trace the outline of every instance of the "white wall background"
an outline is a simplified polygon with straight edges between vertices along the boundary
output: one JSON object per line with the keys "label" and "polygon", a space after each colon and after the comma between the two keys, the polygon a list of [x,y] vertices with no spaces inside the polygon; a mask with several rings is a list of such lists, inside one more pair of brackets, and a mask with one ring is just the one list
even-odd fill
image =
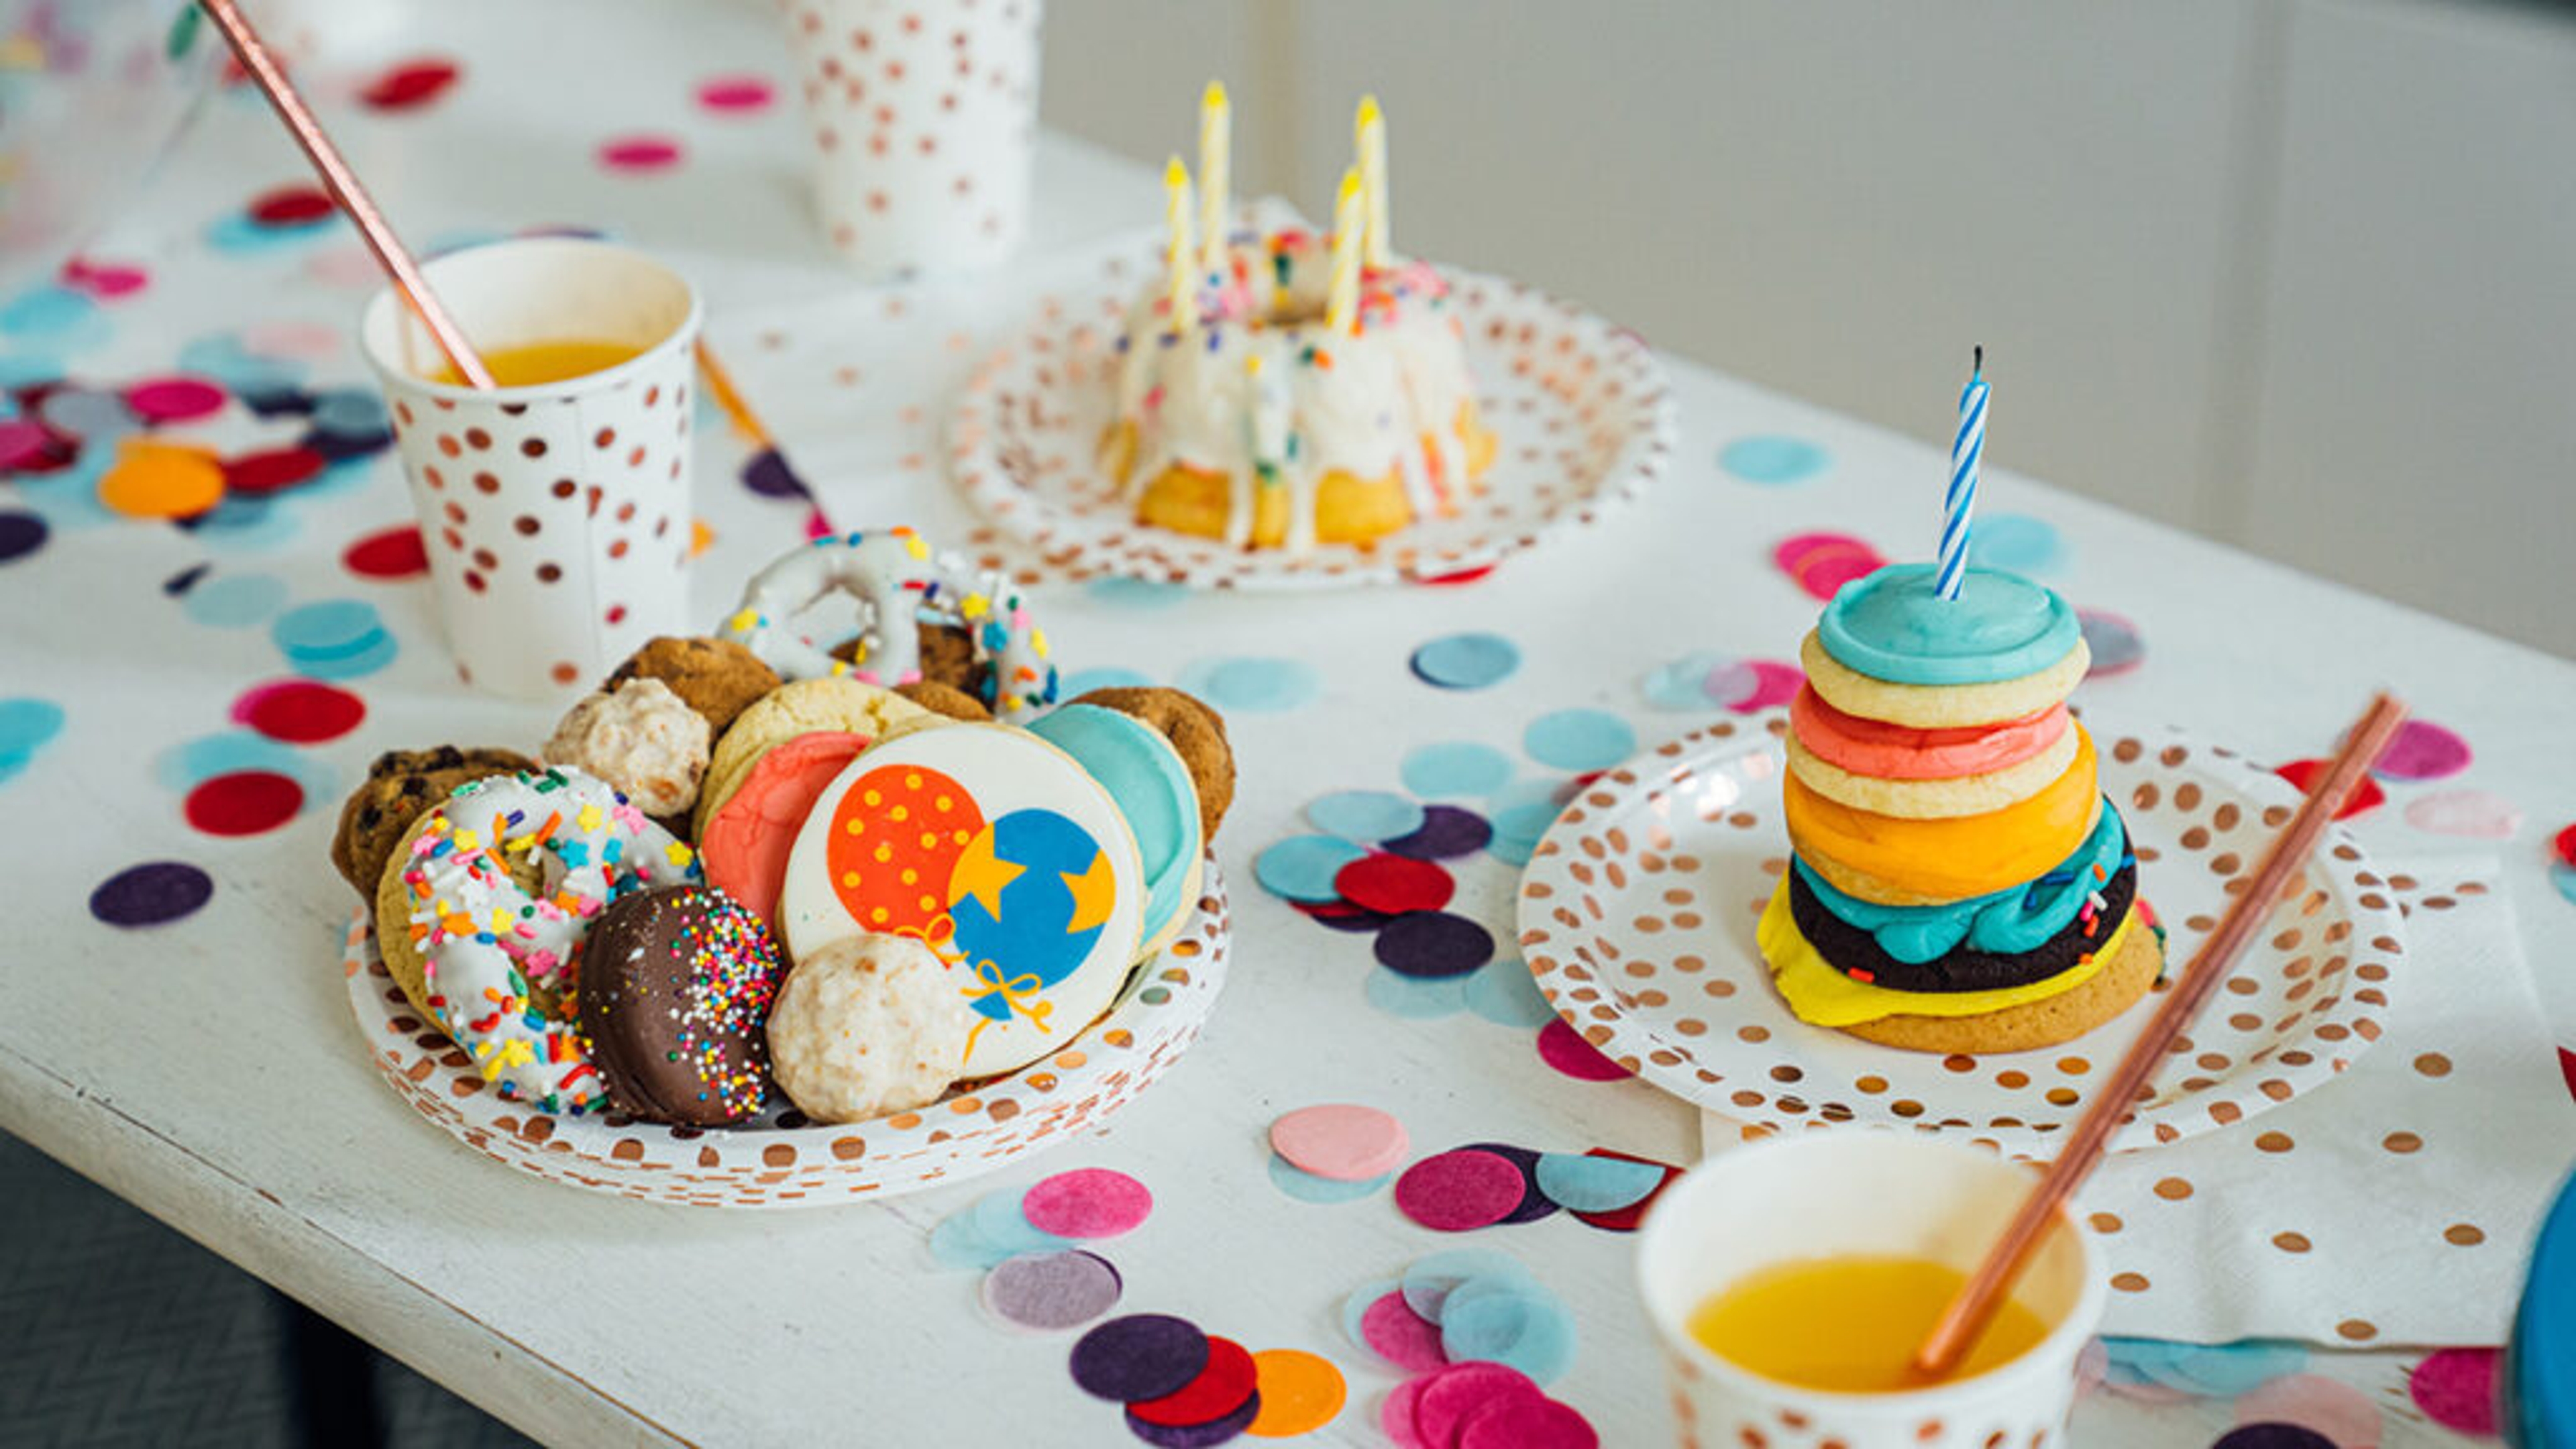
{"label": "white wall background", "polygon": [[1238,190],[1277,190],[1320,212],[1347,157],[1350,108],[1373,89],[1390,114],[1395,227],[1404,250],[1514,276],[1584,300],[1679,354],[1946,445],[1968,344],[1983,342],[1997,391],[1990,460],[2563,654],[2576,650],[2576,9],[2474,0],[2259,0],[2118,5],[2107,0],[1835,0],[1055,0],[1048,21],[1045,108],[1051,123],[1147,160],[1194,152],[1196,95],[1207,77],[1225,78],[1235,98]]}

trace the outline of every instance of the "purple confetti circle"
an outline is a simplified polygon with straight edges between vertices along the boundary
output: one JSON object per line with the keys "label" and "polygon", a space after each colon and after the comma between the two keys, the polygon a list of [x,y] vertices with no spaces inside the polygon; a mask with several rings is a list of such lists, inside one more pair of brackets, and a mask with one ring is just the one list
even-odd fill
{"label": "purple confetti circle", "polygon": [[12,511],[0,513],[0,563],[11,562],[34,553],[45,544],[50,531],[43,518],[33,513]]}
{"label": "purple confetti circle", "polygon": [[990,1271],[982,1287],[982,1302],[998,1317],[1017,1326],[1042,1331],[1070,1329],[1098,1318],[1118,1303],[1123,1287],[1121,1276],[1109,1261],[1087,1251],[1072,1250],[1049,1253],[1027,1254],[1005,1260]]}
{"label": "purple confetti circle", "polygon": [[1113,1319],[1088,1332],[1073,1348],[1068,1366],[1077,1386],[1096,1397],[1123,1403],[1135,1403],[1172,1394],[1196,1379],[1207,1367],[1210,1351],[1205,1333],[1186,1319],[1163,1314],[1139,1314]]}
{"label": "purple confetti circle", "polygon": [[1492,959],[1495,947],[1490,931],[1472,920],[1443,911],[1415,911],[1396,916],[1379,932],[1374,946],[1377,961],[1399,974],[1420,978],[1460,976],[1478,969]]}
{"label": "purple confetti circle", "polygon": [[1494,836],[1491,824],[1475,812],[1454,806],[1434,804],[1425,807],[1425,823],[1410,834],[1385,842],[1382,847],[1388,853],[1416,860],[1443,860],[1468,856],[1485,847]]}
{"label": "purple confetti circle", "polygon": [[741,471],[741,480],[750,493],[769,498],[810,498],[810,490],[775,448],[764,448],[747,460]]}
{"label": "purple confetti circle", "polygon": [[125,929],[165,924],[189,916],[204,906],[214,893],[214,882],[201,868],[181,862],[160,861],[133,866],[108,879],[94,890],[88,904],[93,915],[103,923]]}
{"label": "purple confetti circle", "polygon": [[2311,1429],[2283,1422],[2261,1422],[2239,1426],[2213,1442],[2211,1449],[2338,1449],[2335,1441]]}
{"label": "purple confetti circle", "polygon": [[1153,1424],[1139,1418],[1131,1409],[1126,1416],[1127,1427],[1141,1440],[1164,1449],[1210,1449],[1241,1436],[1260,1413],[1260,1397],[1257,1391],[1238,1408],[1218,1419],[1204,1424],[1175,1426]]}
{"label": "purple confetti circle", "polygon": [[1504,1144],[1487,1142],[1470,1144],[1467,1149],[1489,1153],[1512,1162],[1522,1172],[1524,1184],[1522,1201],[1500,1221],[1507,1225],[1517,1225],[1542,1219],[1558,1211],[1560,1206],[1538,1187],[1536,1168],[1541,1154],[1535,1150]]}

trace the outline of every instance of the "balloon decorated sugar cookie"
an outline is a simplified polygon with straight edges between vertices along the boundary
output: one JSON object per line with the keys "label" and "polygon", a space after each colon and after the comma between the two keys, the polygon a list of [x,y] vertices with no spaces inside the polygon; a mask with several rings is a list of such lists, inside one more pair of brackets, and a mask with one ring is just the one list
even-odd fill
{"label": "balloon decorated sugar cookie", "polygon": [[977,1019],[962,1075],[976,1077],[1011,1071],[1066,1044],[1111,1003],[1138,954],[1149,892],[1136,842],[1111,796],[1070,756],[1026,732],[999,725],[961,724],[893,739],[860,756],[823,790],[790,855],[780,901],[781,926],[792,955],[800,959],[830,941],[862,932],[921,938],[948,961]]}

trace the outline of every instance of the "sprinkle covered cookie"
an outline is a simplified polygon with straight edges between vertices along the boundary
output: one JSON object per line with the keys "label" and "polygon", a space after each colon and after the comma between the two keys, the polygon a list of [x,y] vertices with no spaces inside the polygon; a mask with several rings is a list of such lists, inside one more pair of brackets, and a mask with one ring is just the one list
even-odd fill
{"label": "sprinkle covered cookie", "polygon": [[763,919],[721,891],[703,885],[686,885],[627,895],[611,903],[591,926],[579,1004],[579,1028],[615,1109],[648,1120],[695,1126],[720,1126],[745,1120],[760,1111],[770,1083],[767,1020],[787,966]]}

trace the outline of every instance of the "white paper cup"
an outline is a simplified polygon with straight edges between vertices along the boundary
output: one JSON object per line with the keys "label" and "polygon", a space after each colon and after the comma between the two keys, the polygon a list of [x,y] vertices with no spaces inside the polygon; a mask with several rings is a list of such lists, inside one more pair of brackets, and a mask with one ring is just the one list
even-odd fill
{"label": "white paper cup", "polygon": [[2061,1213],[2014,1292],[2049,1325],[2045,1339],[2020,1357],[1976,1377],[1904,1394],[1850,1394],[1798,1388],[1759,1376],[1706,1350],[1687,1330],[1696,1307],[1757,1271],[1796,1261],[1860,1254],[1918,1256],[1971,1272],[2037,1179],[2031,1171],[1988,1154],[1893,1131],[1846,1128],[1750,1144],[1709,1159],[1666,1192],[1648,1215],[1638,1255],[1641,1292],[1664,1347],[1680,1443],[1688,1449],[1734,1449],[1743,1445],[1841,1445],[1848,1449],[2050,1449],[2063,1443],[2079,1354],[2096,1329],[2104,1304],[2103,1268],[2089,1239]]}
{"label": "white paper cup", "polygon": [[1026,231],[1036,127],[1042,0],[782,0],[781,7],[805,104],[819,219],[832,246],[853,269],[872,278],[966,271],[992,266],[1011,256]]}
{"label": "white paper cup", "polygon": [[687,632],[686,566],[693,538],[689,483],[691,394],[700,305],[686,280],[639,253],[593,240],[541,238],[506,241],[441,257],[424,268],[432,287],[477,350],[488,352],[553,340],[632,344],[641,354],[614,368],[564,382],[484,391],[428,381],[443,362],[426,329],[388,289],[370,302],[361,324],[361,346],[384,386],[458,674],[472,686],[522,698],[551,698],[590,684],[655,634]]}

